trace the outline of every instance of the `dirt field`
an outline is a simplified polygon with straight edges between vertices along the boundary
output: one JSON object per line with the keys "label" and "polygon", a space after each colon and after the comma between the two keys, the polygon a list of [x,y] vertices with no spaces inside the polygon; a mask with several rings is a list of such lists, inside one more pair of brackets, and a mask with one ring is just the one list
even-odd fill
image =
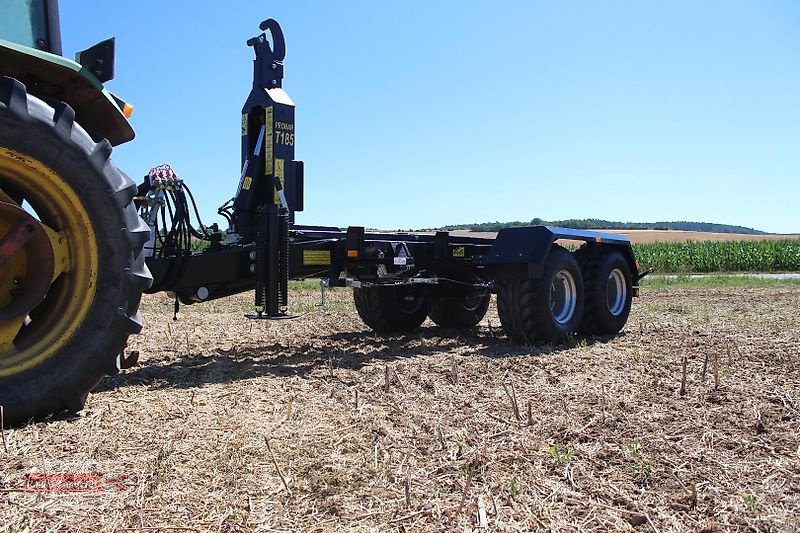
{"label": "dirt field", "polygon": [[[593,230],[601,232],[621,234],[626,236],[635,244],[659,242],[711,241],[777,240],[792,239],[799,239],[800,235],[764,235],[721,233],[703,232],[660,230]],[[472,232],[459,230],[450,233],[457,235],[494,238],[497,234],[493,232]]]}
{"label": "dirt field", "polygon": [[[800,522],[800,285],[779,288],[651,289],[638,300],[625,333],[613,339],[583,340],[561,346],[518,347],[504,339],[493,308],[477,331],[457,334],[428,324],[407,337],[379,337],[365,330],[355,314],[348,291],[335,292],[328,310],[312,311],[316,294],[305,290],[297,295],[308,315],[285,322],[248,322],[240,316],[249,309],[249,295],[185,309],[173,324],[171,302],[161,295],[144,299],[147,334],[132,341],[144,364],[103,382],[79,417],[5,431],[0,470],[0,531],[82,530],[197,531],[469,530],[485,526],[490,530],[675,531],[795,530]],[[108,490],[97,495],[23,492],[25,474],[40,473],[100,473]],[[680,395],[684,357],[686,361],[685,396]]]}

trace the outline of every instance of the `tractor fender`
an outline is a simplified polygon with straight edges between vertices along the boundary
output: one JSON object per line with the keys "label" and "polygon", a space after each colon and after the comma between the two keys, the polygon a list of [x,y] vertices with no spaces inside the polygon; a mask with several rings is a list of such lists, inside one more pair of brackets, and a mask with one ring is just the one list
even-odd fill
{"label": "tractor fender", "polygon": [[60,56],[0,39],[0,75],[11,77],[26,85],[28,93],[45,100],[53,99],[67,103],[74,109],[77,122],[96,139],[105,138],[114,146],[130,141],[136,134],[111,93],[106,90],[101,82],[86,68],[75,62]]}

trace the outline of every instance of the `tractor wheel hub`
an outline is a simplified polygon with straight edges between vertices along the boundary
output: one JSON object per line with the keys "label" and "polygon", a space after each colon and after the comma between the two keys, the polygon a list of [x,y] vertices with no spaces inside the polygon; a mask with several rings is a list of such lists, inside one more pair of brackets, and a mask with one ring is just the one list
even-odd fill
{"label": "tractor wheel hub", "polygon": [[5,202],[0,202],[0,321],[7,320],[26,314],[39,304],[45,297],[52,281],[55,267],[54,252],[52,244],[45,227],[35,218],[19,206]]}

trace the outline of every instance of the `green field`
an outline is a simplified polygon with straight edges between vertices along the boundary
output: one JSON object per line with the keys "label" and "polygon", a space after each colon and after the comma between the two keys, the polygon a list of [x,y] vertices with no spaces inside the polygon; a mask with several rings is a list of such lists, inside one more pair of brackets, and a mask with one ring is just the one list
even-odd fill
{"label": "green field", "polygon": [[781,240],[777,241],[716,241],[633,244],[634,251],[643,268],[652,266],[660,273],[703,273],[726,272],[785,272],[800,271],[800,240]]}

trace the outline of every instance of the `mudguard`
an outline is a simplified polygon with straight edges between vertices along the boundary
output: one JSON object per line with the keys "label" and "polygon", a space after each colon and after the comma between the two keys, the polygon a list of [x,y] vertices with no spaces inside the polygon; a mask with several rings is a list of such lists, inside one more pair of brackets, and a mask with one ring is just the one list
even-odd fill
{"label": "mudguard", "polygon": [[596,245],[615,247],[628,260],[631,272],[638,272],[630,241],[623,235],[549,226],[533,226],[500,229],[491,250],[484,260],[486,266],[495,270],[503,270],[507,274],[525,277],[539,277],[553,244],[560,239],[582,241]]}
{"label": "mudguard", "polygon": [[75,110],[76,121],[96,139],[105,138],[114,146],[131,140],[135,137],[134,131],[113,97],[89,70],[75,62],[60,56],[0,39],[0,75],[15,78],[26,86],[28,93],[44,99],[55,99],[65,102]]}

